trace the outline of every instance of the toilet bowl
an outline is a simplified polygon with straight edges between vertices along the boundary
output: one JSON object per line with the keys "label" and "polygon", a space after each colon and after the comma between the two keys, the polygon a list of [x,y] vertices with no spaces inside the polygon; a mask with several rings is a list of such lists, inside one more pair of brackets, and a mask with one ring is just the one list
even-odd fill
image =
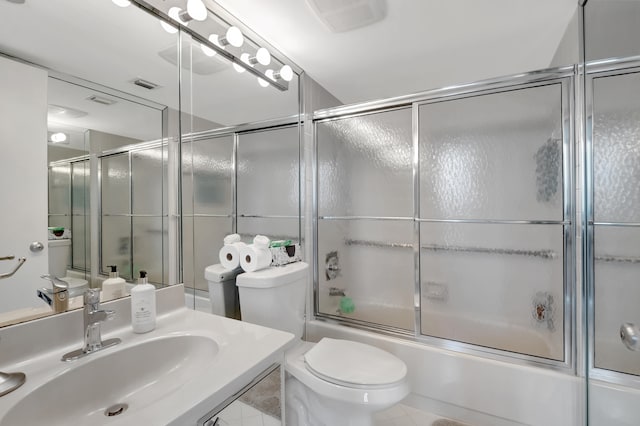
{"label": "toilet bowl", "polygon": [[[409,392],[406,364],[398,358],[376,347],[352,341],[324,338],[317,343],[300,341],[285,354],[285,410],[286,424],[294,426],[372,426],[373,413],[383,410],[401,401]],[[239,291],[240,307],[243,321],[291,332],[300,340],[304,329],[305,292],[309,269],[307,263],[300,262],[239,275],[235,281]]]}

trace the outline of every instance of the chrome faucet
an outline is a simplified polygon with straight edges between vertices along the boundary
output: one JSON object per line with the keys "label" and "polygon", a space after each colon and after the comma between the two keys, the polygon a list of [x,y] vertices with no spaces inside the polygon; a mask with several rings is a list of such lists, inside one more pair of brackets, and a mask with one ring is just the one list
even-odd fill
{"label": "chrome faucet", "polygon": [[115,312],[110,310],[100,310],[100,290],[96,289],[87,289],[84,294],[84,343],[82,348],[65,354],[62,358],[63,361],[71,361],[101,350],[115,345],[121,342],[119,338],[108,339],[104,341],[101,338],[101,322],[109,320],[115,316]]}
{"label": "chrome faucet", "polygon": [[40,277],[50,281],[52,285],[52,290],[44,289],[37,289],[37,296],[50,305],[55,313],[65,312],[68,308],[69,292],[69,286],[67,282],[60,279],[55,276],[46,274]]}

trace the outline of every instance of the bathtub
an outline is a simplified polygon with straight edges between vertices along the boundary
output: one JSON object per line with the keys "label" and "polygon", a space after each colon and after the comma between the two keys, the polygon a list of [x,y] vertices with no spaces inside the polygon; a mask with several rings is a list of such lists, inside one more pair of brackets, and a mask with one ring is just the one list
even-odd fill
{"label": "bathtub", "polygon": [[523,425],[568,426],[584,424],[583,416],[584,406],[584,380],[574,375],[572,371],[556,370],[529,365],[518,365],[436,348],[417,342],[408,341],[354,328],[312,319],[306,323],[306,339],[312,341],[317,341],[324,337],[348,339],[377,346],[394,354],[404,361],[408,366],[411,393],[403,403],[418,409],[469,423],[475,426],[508,426]]}
{"label": "bathtub", "polygon": [[[488,322],[481,319],[450,314],[446,312],[422,312],[423,334],[430,336],[467,343],[550,359],[563,360],[563,354],[562,330],[551,332],[544,327],[533,325],[526,327],[521,325],[507,324],[500,322]],[[414,309],[390,305],[370,304],[358,302],[353,313],[341,313],[335,310],[337,317],[362,321],[375,324],[384,319],[384,325],[411,331],[414,329]]]}

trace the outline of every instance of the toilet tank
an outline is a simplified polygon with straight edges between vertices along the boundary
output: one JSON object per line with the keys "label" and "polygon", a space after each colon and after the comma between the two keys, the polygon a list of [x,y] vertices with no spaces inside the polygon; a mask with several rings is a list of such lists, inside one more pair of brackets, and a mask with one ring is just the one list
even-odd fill
{"label": "toilet tank", "polygon": [[249,272],[238,275],[236,281],[238,287],[242,320],[248,322],[293,333],[298,339],[302,338],[304,327],[304,320],[306,296],[306,289],[308,280],[309,266],[303,262],[297,262],[288,265],[273,267],[254,272]]}
{"label": "toilet tank", "polygon": [[71,249],[71,239],[58,239],[56,240],[48,240],[48,266],[49,268],[48,273],[59,278],[64,278],[67,274],[67,268],[70,263]]}

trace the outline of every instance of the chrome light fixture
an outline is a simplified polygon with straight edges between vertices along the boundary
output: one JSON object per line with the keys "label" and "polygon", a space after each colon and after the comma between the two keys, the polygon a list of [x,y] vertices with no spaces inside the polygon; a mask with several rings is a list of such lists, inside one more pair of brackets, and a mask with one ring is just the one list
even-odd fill
{"label": "chrome light fixture", "polygon": [[288,82],[293,79],[293,72],[292,68],[288,65],[284,65],[279,72],[275,72],[269,68],[265,73],[265,75],[274,81],[281,79]]}
{"label": "chrome light fixture", "polygon": [[128,0],[112,0],[113,3],[118,6],[123,8],[131,5],[131,2]]}
{"label": "chrome light fixture", "polygon": [[50,135],[49,139],[51,143],[60,144],[68,143],[67,140],[68,138],[66,134],[62,132],[57,132]]}

